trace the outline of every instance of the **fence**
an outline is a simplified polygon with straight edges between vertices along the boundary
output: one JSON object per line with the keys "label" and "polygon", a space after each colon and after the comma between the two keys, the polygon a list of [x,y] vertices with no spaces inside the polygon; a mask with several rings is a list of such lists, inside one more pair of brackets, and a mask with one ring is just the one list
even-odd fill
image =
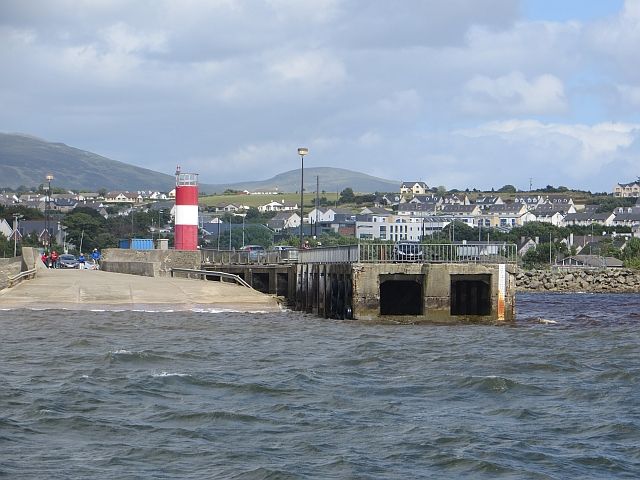
{"label": "fence", "polygon": [[202,264],[268,264],[291,263],[399,263],[403,262],[422,263],[517,263],[517,248],[515,244],[499,243],[423,244],[406,242],[408,243],[384,244],[365,243],[358,245],[316,248],[305,250],[268,251],[257,254],[251,252],[215,250],[202,250]]}
{"label": "fence", "polygon": [[201,254],[202,264],[208,265],[217,264],[238,264],[242,265],[249,264],[267,264],[296,263],[298,260],[298,249],[276,251],[250,252],[244,251],[224,250],[202,249]]}
{"label": "fence", "polygon": [[517,263],[517,248],[516,244],[500,243],[483,243],[479,242],[473,243],[449,244],[408,243],[384,244],[359,244],[359,263],[397,263],[402,262],[425,263]]}

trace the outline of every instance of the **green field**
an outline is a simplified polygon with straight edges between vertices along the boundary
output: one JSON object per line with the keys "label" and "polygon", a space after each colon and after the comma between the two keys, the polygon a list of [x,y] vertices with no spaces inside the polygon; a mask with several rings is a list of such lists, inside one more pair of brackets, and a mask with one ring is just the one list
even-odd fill
{"label": "green field", "polygon": [[[207,206],[212,206],[226,204],[244,205],[257,208],[258,206],[266,204],[272,201],[285,202],[288,204],[299,204],[300,200],[300,195],[295,193],[286,193],[275,195],[248,195],[244,194],[228,195],[214,195],[204,196],[199,198],[199,203],[203,204]],[[315,193],[304,193],[304,203],[305,207],[310,207],[314,205],[316,196]],[[330,202],[335,201],[336,193],[325,195]]]}

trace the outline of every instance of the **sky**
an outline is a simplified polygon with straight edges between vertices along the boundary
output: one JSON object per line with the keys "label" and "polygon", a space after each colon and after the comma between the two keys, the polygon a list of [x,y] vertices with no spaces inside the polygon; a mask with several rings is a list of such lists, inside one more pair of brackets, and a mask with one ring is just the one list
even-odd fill
{"label": "sky", "polygon": [[309,147],[304,167],[343,167],[397,181],[421,181],[450,189],[497,189],[508,183],[524,190],[552,185],[609,193],[617,182],[634,182],[640,173],[640,0],[404,0],[400,3],[386,0],[2,0],[0,12],[0,132],[24,133],[98,153],[113,159],[171,174],[179,164],[183,171],[199,173],[202,182],[219,183],[264,180],[282,172],[300,168],[297,147]]}

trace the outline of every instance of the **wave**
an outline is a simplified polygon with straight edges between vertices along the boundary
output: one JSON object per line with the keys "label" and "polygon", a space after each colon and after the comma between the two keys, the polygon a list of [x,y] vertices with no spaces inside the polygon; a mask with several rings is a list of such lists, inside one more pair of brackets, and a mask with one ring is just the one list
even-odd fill
{"label": "wave", "polygon": [[488,376],[475,376],[463,377],[457,382],[459,387],[473,390],[484,393],[505,393],[514,390],[527,390],[533,392],[543,392],[542,388],[529,384],[524,383],[508,378],[495,375],[490,375]]}
{"label": "wave", "polygon": [[190,374],[178,373],[172,373],[164,371],[159,373],[154,373],[153,372],[152,377],[158,378],[165,377],[187,377],[191,376]]}

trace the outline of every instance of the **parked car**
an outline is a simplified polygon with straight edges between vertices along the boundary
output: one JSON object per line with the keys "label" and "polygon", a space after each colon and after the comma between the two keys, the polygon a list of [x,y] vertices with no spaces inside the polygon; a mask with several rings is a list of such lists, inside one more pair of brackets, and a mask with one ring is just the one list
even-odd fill
{"label": "parked car", "polygon": [[297,250],[297,247],[292,246],[288,245],[274,245],[276,246],[272,246],[270,249],[274,251],[280,251],[280,252],[284,251],[293,250]]}
{"label": "parked car", "polygon": [[254,261],[262,259],[266,256],[266,251],[264,247],[260,245],[246,245],[239,250],[242,252],[247,252],[249,261]]}
{"label": "parked car", "polygon": [[61,268],[78,268],[79,264],[77,259],[74,255],[70,254],[62,254],[61,256],[60,254],[58,261],[60,269]]}
{"label": "parked car", "polygon": [[424,254],[421,243],[416,242],[405,241],[403,242],[399,242],[394,245],[393,252],[393,260],[401,262],[411,262],[420,261],[424,258]]}

